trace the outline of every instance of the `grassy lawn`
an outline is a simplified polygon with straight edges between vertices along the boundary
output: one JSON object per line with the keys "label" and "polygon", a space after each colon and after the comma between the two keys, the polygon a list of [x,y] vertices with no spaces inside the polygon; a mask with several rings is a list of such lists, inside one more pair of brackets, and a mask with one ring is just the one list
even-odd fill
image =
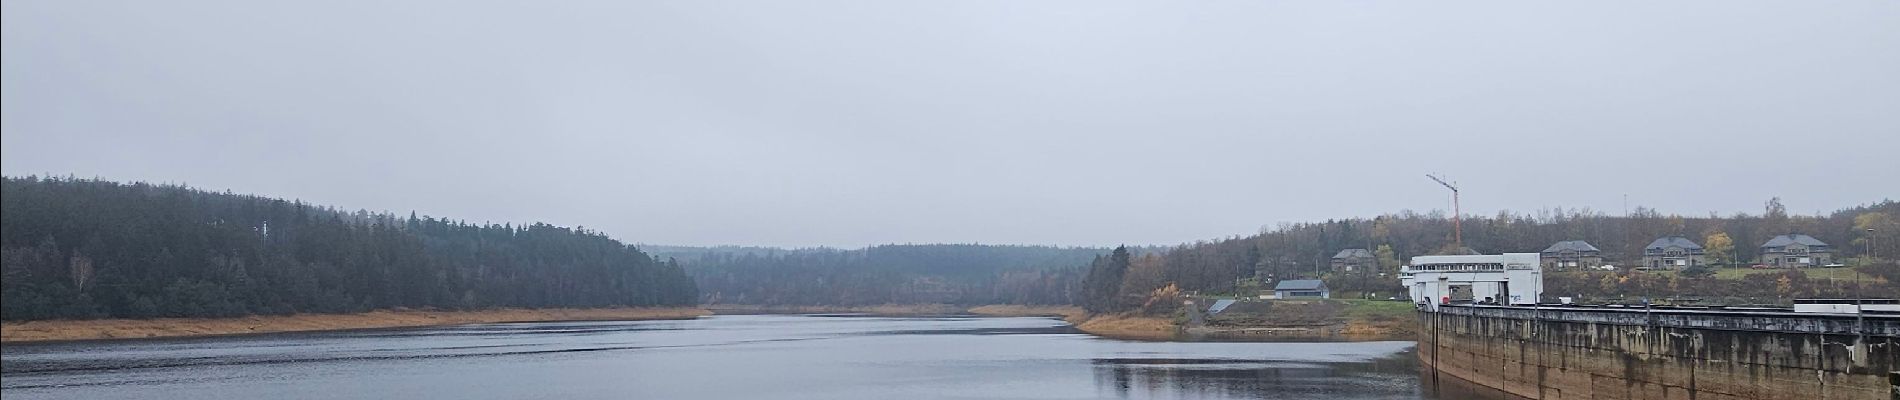
{"label": "grassy lawn", "polygon": [[1403,301],[1365,300],[1353,299],[1334,299],[1346,305],[1343,313],[1347,318],[1366,319],[1370,317],[1395,318],[1411,318],[1414,314],[1416,308],[1413,304]]}

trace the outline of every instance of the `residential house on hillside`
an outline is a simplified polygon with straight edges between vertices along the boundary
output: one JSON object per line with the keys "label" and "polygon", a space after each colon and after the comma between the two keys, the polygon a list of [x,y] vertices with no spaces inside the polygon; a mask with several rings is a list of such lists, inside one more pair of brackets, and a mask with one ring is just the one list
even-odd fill
{"label": "residential house on hillside", "polygon": [[1642,265],[1652,269],[1675,269],[1703,265],[1707,263],[1704,247],[1685,237],[1679,236],[1667,236],[1655,240],[1645,247]]}
{"label": "residential house on hillside", "polygon": [[1285,280],[1279,282],[1274,289],[1275,298],[1279,299],[1302,298],[1330,298],[1330,291],[1322,280]]}
{"label": "residential house on hillside", "polygon": [[1331,258],[1331,266],[1334,271],[1342,271],[1349,272],[1364,268],[1376,268],[1376,257],[1368,249],[1356,248],[1342,250]]}
{"label": "residential house on hillside", "polygon": [[1591,269],[1601,266],[1603,262],[1600,249],[1582,240],[1569,240],[1555,243],[1541,252],[1541,263],[1544,269],[1548,270]]}
{"label": "residential house on hillside", "polygon": [[1789,268],[1822,266],[1829,264],[1832,260],[1832,251],[1830,246],[1808,235],[1791,233],[1777,236],[1764,243],[1761,247],[1760,263],[1766,265]]}

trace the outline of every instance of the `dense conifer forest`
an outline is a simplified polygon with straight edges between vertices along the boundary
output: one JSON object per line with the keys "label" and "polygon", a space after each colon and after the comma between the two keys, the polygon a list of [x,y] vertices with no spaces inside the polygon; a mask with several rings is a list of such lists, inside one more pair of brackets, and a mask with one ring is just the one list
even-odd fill
{"label": "dense conifer forest", "polygon": [[290,200],[206,191],[180,186],[65,178],[9,177],[0,182],[0,274],[4,320],[67,318],[227,317],[251,314],[338,313],[402,307],[453,309],[507,307],[691,306],[699,296],[693,283],[677,263],[659,260],[599,232],[542,224],[476,224],[442,218],[361,211],[351,212]]}

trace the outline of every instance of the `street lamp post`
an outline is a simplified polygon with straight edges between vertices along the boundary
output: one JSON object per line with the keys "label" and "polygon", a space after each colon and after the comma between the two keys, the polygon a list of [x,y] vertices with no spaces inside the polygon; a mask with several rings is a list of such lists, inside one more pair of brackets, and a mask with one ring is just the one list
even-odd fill
{"label": "street lamp post", "polygon": [[[1862,253],[1863,262],[1861,263],[1863,268],[1871,264],[1872,259],[1873,242],[1877,240],[1877,233],[1875,229],[1867,227],[1868,239],[1864,244],[1863,255]],[[1862,293],[1860,277],[1860,273],[1856,270],[1855,274],[1857,311],[1861,304]]]}
{"label": "street lamp post", "polygon": [[[1859,271],[1853,271],[1855,275],[1856,319],[1856,327],[1858,331],[1863,338],[1860,340],[1864,341],[1865,331],[1864,317],[1865,313],[1862,296],[1863,293],[1860,282],[1860,275]],[[1871,254],[1873,247],[1873,243],[1877,238],[1875,229],[1867,227],[1868,239],[1864,244],[1862,268],[1869,265],[1872,259]]]}

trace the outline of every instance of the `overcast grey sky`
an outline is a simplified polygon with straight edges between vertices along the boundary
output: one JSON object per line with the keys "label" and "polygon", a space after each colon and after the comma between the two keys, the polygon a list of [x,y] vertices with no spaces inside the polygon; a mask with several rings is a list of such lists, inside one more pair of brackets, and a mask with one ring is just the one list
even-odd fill
{"label": "overcast grey sky", "polygon": [[1760,212],[1763,201],[1777,195],[1795,212],[1827,211],[1894,197],[1900,180],[1900,1],[1708,1],[1443,2],[1385,1],[342,1],[6,1],[4,15],[3,172],[165,182],[299,199],[353,209],[407,211],[479,221],[541,221],[599,229],[625,241],[650,243],[862,246],[877,243],[965,242],[1088,245],[1171,243],[1250,233],[1276,223],[1448,208],[1445,192],[1422,175],[1438,171],[1466,185],[1465,211],[1476,214],[1559,206],[1621,211],[1623,200],[1681,214]]}

